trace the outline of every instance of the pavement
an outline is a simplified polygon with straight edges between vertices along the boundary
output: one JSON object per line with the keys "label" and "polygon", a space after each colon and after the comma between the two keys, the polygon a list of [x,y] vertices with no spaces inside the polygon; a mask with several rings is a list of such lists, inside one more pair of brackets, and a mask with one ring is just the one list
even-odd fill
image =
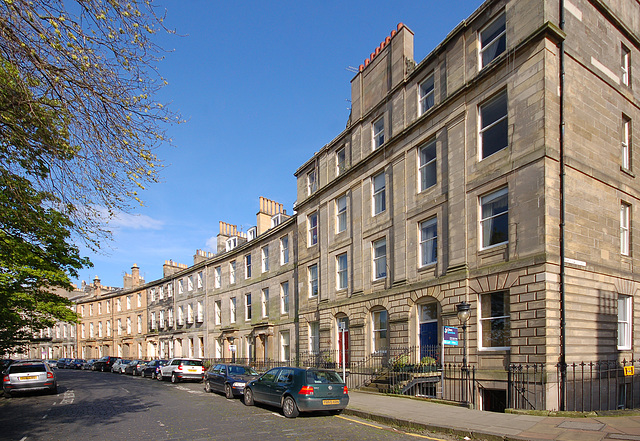
{"label": "pavement", "polygon": [[437,403],[418,398],[353,391],[349,391],[350,401],[343,414],[352,415],[386,424],[409,428],[429,430],[477,440],[561,440],[565,441],[636,440],[640,441],[640,413],[631,413],[615,416],[566,417],[491,412],[476,410],[454,405]]}

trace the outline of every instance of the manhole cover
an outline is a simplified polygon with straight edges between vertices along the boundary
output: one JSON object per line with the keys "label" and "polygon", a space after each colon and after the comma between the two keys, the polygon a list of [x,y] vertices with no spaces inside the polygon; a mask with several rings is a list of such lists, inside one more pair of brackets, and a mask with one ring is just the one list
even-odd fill
{"label": "manhole cover", "polygon": [[571,429],[585,430],[594,431],[600,431],[606,424],[590,422],[566,421],[561,423],[558,427],[562,428]]}

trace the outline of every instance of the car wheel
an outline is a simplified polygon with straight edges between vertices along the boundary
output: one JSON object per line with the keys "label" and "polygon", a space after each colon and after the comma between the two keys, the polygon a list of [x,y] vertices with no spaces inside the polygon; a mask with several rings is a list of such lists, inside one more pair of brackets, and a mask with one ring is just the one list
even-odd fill
{"label": "car wheel", "polygon": [[172,374],[171,378],[171,382],[175,384],[176,382],[177,384],[180,380],[178,376],[174,373],[175,374]]}
{"label": "car wheel", "polygon": [[210,393],[212,392],[211,386],[209,382],[205,380],[205,384],[204,388],[205,392]]}
{"label": "car wheel", "polygon": [[294,399],[290,396],[285,396],[282,407],[284,416],[287,418],[294,418],[299,415],[299,411]]}
{"label": "car wheel", "polygon": [[102,368],[102,372],[106,372],[106,366],[103,366]]}
{"label": "car wheel", "polygon": [[150,375],[151,379],[156,379],[156,373],[154,372],[153,371]]}
{"label": "car wheel", "polygon": [[252,390],[248,388],[246,388],[244,392],[244,399],[243,401],[245,405],[249,406],[253,406],[254,404],[254,400]]}
{"label": "car wheel", "polygon": [[224,390],[225,392],[225,397],[228,399],[233,399],[234,397],[232,389],[230,384],[226,383],[225,386]]}
{"label": "car wheel", "polygon": [[160,371],[158,374],[157,372],[156,379],[159,381],[163,381],[162,373]]}

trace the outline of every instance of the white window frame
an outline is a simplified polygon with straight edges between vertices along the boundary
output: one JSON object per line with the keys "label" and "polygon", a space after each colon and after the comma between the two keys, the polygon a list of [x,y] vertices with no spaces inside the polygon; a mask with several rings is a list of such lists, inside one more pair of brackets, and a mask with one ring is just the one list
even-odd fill
{"label": "white window frame", "polygon": [[138,308],[142,307],[142,293],[137,293],[137,306]]}
{"label": "white window frame", "polygon": [[[487,351],[509,350],[511,345],[499,346],[485,345],[483,335],[485,326],[490,326],[490,323],[495,320],[505,320],[508,324],[509,329],[511,329],[510,316],[510,298],[508,291],[498,291],[494,292],[480,294],[480,300],[478,304],[479,324],[479,338],[478,345],[480,350]],[[483,307],[483,298],[487,296],[493,296],[498,294],[502,294],[504,298],[503,302],[504,308],[501,315],[491,316],[491,311],[485,311]],[[508,337],[509,343],[510,343],[510,332]]]}
{"label": "white window frame", "polygon": [[384,116],[372,121],[372,140],[373,150],[376,150],[384,144],[385,140]]}
{"label": "white window frame", "polygon": [[307,195],[309,196],[313,194],[317,189],[318,184],[317,181],[317,174],[315,168],[307,173]]}
{"label": "white window frame", "polygon": [[335,201],[336,217],[336,233],[340,233],[347,230],[347,194],[337,197]]}
{"label": "white window frame", "polygon": [[[506,14],[504,11],[492,20],[478,32],[479,61],[479,69],[482,69],[506,51],[507,42],[506,41]],[[482,34],[497,22],[499,20],[504,20],[504,29],[499,34],[489,41],[483,43],[482,38]],[[499,42],[503,37],[505,41],[504,46],[505,46],[504,50],[494,55],[491,59],[484,63],[484,52],[495,45],[500,43]]]}
{"label": "white window frame", "polygon": [[617,331],[617,350],[631,350],[632,346],[633,309],[632,304],[633,297],[631,296],[619,294],[617,301],[617,322],[618,326]]}
{"label": "white window frame", "polygon": [[346,252],[340,254],[336,256],[336,290],[346,290],[348,287],[348,255]]}
{"label": "white window frame", "polygon": [[216,266],[218,267],[214,267],[214,288],[221,288],[221,266]]}
{"label": "white window frame", "polygon": [[[437,217],[433,217],[424,221],[419,224],[419,244],[420,266],[424,267],[436,264],[437,262]],[[424,260],[427,256],[427,251],[430,249],[435,250],[435,259],[431,260]],[[425,237],[425,231],[435,231],[434,235]]]}
{"label": "white window frame", "polygon": [[194,316],[193,305],[190,303],[188,303],[187,306],[187,324],[191,324],[194,323]]}
{"label": "white window frame", "polygon": [[344,146],[336,150],[336,175],[338,176],[342,174],[346,171],[346,146]]}
{"label": "white window frame", "polygon": [[419,191],[421,192],[433,187],[437,184],[437,159],[436,140],[433,139],[420,147],[418,151],[419,175]]}
{"label": "white window frame", "polygon": [[320,334],[320,327],[319,321],[313,321],[309,323],[308,327],[309,333],[309,352],[312,354],[318,354],[320,349],[320,340],[319,342]]}
{"label": "white window frame", "polygon": [[[371,177],[372,201],[372,217],[382,213],[386,211],[386,175],[384,171]],[[382,177],[382,179],[378,178]]]}
{"label": "white window frame", "polygon": [[126,321],[127,327],[127,333],[129,336],[132,332],[132,322],[131,317],[127,317],[127,323]]}
{"label": "white window frame", "polygon": [[[111,328],[111,322],[112,321],[108,320],[106,322],[106,336],[109,337],[111,336],[112,329]],[[84,337],[84,331],[83,333],[83,339]]]}
{"label": "white window frame", "polygon": [[[479,233],[480,240],[479,242],[481,249],[487,249],[508,243],[509,239],[509,231],[508,216],[509,212],[508,199],[509,194],[507,186],[480,197],[479,202],[479,215],[480,223],[479,221],[480,235]],[[484,226],[486,222],[492,222],[502,216],[507,216],[507,223],[506,240],[494,243],[487,243],[485,236],[485,230]],[[507,197],[507,206],[506,210],[495,214],[491,214],[484,218],[484,213],[483,206],[503,197]],[[491,233],[492,229],[488,232]]]}
{"label": "white window frame", "polygon": [[631,82],[631,53],[629,49],[623,44],[621,46],[621,80],[622,84],[626,86],[630,86]]}
{"label": "white window frame", "polygon": [[234,260],[230,262],[229,263],[229,280],[230,284],[235,284],[236,282],[236,261]]}
{"label": "white window frame", "polygon": [[290,331],[280,331],[280,361],[289,364],[291,360],[290,347]]}
{"label": "white window frame", "polygon": [[419,116],[425,113],[435,105],[435,89],[434,74],[433,72],[428,76],[419,84],[418,89],[419,112]]}
{"label": "white window frame", "polygon": [[197,288],[199,289],[203,288],[203,272],[201,271],[200,270],[197,274]]}
{"label": "white window frame", "polygon": [[261,306],[262,318],[267,318],[269,315],[269,288],[263,288],[261,292]]}
{"label": "white window frame", "polygon": [[230,323],[236,323],[237,319],[237,312],[236,297],[231,297],[230,300]]}
{"label": "white window frame", "polygon": [[280,265],[284,265],[289,263],[289,239],[288,235],[287,235],[280,237]]}
{"label": "white window frame", "polygon": [[137,318],[137,328],[138,334],[142,334],[142,315],[138,315]]}
{"label": "white window frame", "polygon": [[[315,246],[318,242],[318,213],[317,211],[308,215],[307,219],[308,239],[308,246]],[[315,220],[315,223],[312,221]]]}
{"label": "white window frame", "polygon": [[[103,334],[103,326],[102,321],[99,321],[98,324],[98,337],[101,338],[102,338]],[[65,329],[66,331],[66,328]],[[65,336],[66,338],[66,335]]]}
{"label": "white window frame", "polygon": [[216,300],[214,303],[214,324],[217,325],[221,325],[222,321],[221,304],[221,300]]}
{"label": "white window frame", "polygon": [[631,248],[630,245],[630,225],[631,221],[630,217],[631,213],[631,206],[628,204],[623,202],[620,206],[620,250],[621,254],[625,256],[629,256]]}
{"label": "white window frame", "polygon": [[289,303],[290,299],[289,294],[289,282],[285,281],[280,284],[280,296],[281,314],[284,315],[289,314],[289,310],[290,308]]}
{"label": "white window frame", "polygon": [[622,152],[622,168],[626,170],[631,170],[631,140],[632,128],[631,119],[625,115],[623,115],[622,122],[622,140],[621,144]]}
{"label": "white window frame", "polygon": [[[94,324],[95,323],[91,322],[89,328],[89,336],[90,338],[94,338]],[[59,338],[59,334],[58,333],[57,338]]]}
{"label": "white window frame", "polygon": [[[506,89],[478,105],[478,146],[479,162],[509,147],[508,134],[508,98],[507,91]],[[495,129],[495,130],[502,129],[502,125],[504,125],[504,130],[506,133],[506,145],[490,149],[492,150],[485,155],[485,134]],[[504,97],[504,114],[494,121],[489,123],[485,127],[483,120],[483,112],[487,109],[500,103],[500,102]]]}
{"label": "white window frame", "polygon": [[245,274],[245,279],[247,279],[251,278],[252,263],[252,259],[251,254],[247,254],[244,256]]}
{"label": "white window frame", "polygon": [[309,298],[317,298],[319,295],[319,279],[318,264],[311,264],[308,268],[309,292]]}
{"label": "white window frame", "polygon": [[261,265],[262,273],[268,272],[269,270],[269,247],[270,246],[266,245],[261,248]]}
{"label": "white window frame", "polygon": [[[371,336],[372,340],[371,345],[372,343],[373,352],[378,354],[386,352],[388,350],[389,342],[389,312],[385,309],[377,309],[372,311],[371,312],[371,325],[372,332]],[[382,341],[381,337],[377,339],[376,336],[381,334],[384,332],[385,336],[384,339],[386,342],[386,346],[382,347],[377,347],[379,346],[378,341]],[[384,314],[385,318],[384,323],[385,327],[383,328],[381,325],[383,320],[376,320],[376,316]],[[379,322],[380,326],[379,328],[377,322]]]}
{"label": "white window frame", "polygon": [[[387,246],[385,237],[372,242],[372,276],[374,281],[379,280],[384,280],[387,276],[387,255],[386,250]],[[382,265],[384,268],[384,275],[379,276],[378,268]],[[384,253],[381,252],[384,247]]]}
{"label": "white window frame", "polygon": [[204,321],[204,305],[202,300],[198,300],[197,303],[196,317],[196,321],[199,323],[203,323]]}
{"label": "white window frame", "polygon": [[98,315],[101,315],[102,313],[102,302],[98,302]]}
{"label": "white window frame", "polygon": [[179,279],[178,282],[178,294],[183,294],[184,292],[184,281],[183,279]]}
{"label": "white window frame", "polygon": [[246,293],[244,296],[245,321],[250,321],[252,318],[252,304],[251,293]]}
{"label": "white window frame", "polygon": [[193,291],[194,287],[193,275],[189,275],[187,279],[187,288],[189,292]]}

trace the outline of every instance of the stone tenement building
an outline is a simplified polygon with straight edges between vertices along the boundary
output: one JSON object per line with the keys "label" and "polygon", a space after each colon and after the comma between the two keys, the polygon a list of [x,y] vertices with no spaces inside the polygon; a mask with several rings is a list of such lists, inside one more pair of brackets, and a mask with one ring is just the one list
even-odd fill
{"label": "stone tenement building", "polygon": [[[416,347],[418,357],[438,358],[442,352],[443,326],[459,327],[458,304],[470,309],[466,335],[459,347],[444,350],[445,361],[466,361],[478,369],[476,401],[481,408],[504,396],[509,363],[542,363],[553,367],[559,362],[631,359],[640,343],[634,328],[639,278],[636,272],[639,251],[635,218],[640,194],[637,179],[637,133],[633,122],[640,120],[639,79],[634,70],[640,56],[640,3],[636,0],[489,0],[453,30],[424,60],[414,60],[412,30],[401,24],[370,54],[352,80],[352,108],[346,129],[298,168],[296,214],[288,218],[278,204],[262,199],[256,228],[243,233],[231,224],[221,223],[216,255],[197,253],[192,267],[165,265],[164,279],[147,284],[149,330],[142,356],[194,355],[210,358],[237,357],[255,360],[300,360],[305,354],[333,356],[344,343],[352,363],[399,348]],[[547,390],[547,408],[557,407],[557,391]]]}
{"label": "stone tenement building", "polygon": [[[309,349],[339,349],[338,325],[347,326],[351,359],[360,359],[399,346],[429,347],[442,341],[442,325],[459,326],[456,306],[462,302],[471,305],[466,344],[469,363],[478,368],[479,402],[505,394],[507,364],[518,363],[573,361],[632,358],[639,342],[633,329],[638,287],[638,235],[634,215],[638,206],[637,153],[634,121],[640,119],[639,82],[633,67],[639,58],[640,3],[635,0],[498,0],[488,1],[452,31],[424,60],[413,60],[413,32],[402,24],[371,53],[352,81],[352,108],[347,128],[297,170],[297,205],[300,342],[309,342]],[[446,350],[447,361],[461,361],[462,351]],[[552,391],[548,391],[549,404],[558,402]]]}

